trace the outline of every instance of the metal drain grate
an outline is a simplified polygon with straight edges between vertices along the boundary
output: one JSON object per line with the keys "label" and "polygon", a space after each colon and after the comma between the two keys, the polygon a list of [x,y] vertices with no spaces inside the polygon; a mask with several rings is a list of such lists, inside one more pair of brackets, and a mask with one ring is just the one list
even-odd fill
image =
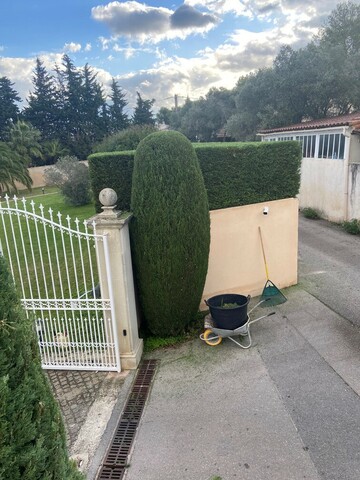
{"label": "metal drain grate", "polygon": [[121,416],[113,438],[104,460],[100,471],[96,480],[121,480],[124,475],[130,451],[140,419],[146,402],[151,385],[157,365],[157,360],[144,360],[140,366],[132,388],[124,409]]}

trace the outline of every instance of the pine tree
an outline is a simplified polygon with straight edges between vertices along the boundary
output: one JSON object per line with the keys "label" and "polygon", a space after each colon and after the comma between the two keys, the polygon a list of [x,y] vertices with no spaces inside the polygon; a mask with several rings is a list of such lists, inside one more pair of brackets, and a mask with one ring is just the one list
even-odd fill
{"label": "pine tree", "polygon": [[16,91],[12,88],[14,84],[6,77],[4,76],[0,78],[0,141],[6,139],[6,133],[7,129],[11,123],[16,121],[19,114],[19,109],[17,105],[21,100]]}
{"label": "pine tree", "polygon": [[139,92],[137,92],[137,102],[135,107],[132,121],[133,125],[147,125],[151,124],[151,125],[155,124],[155,120],[151,109],[154,103],[155,103],[155,99],[149,100],[143,100]]}
{"label": "pine tree", "polygon": [[32,321],[27,319],[22,310],[9,272],[4,258],[0,255],[0,433],[0,478],[15,480],[82,480],[83,476],[68,459],[63,422],[56,402],[52,395],[50,387],[41,367],[38,348],[33,327]]}
{"label": "pine tree", "polygon": [[110,133],[114,133],[124,129],[128,127],[130,122],[128,116],[124,112],[124,108],[126,107],[128,102],[125,99],[125,93],[121,89],[115,79],[113,77],[111,85],[111,91],[110,98],[113,103],[109,106],[110,124]]}
{"label": "pine tree", "polygon": [[28,105],[23,112],[23,118],[30,123],[41,132],[43,140],[54,140],[59,138],[59,125],[60,109],[59,98],[54,78],[48,73],[41,60],[37,57],[33,78],[34,91],[29,94]]}

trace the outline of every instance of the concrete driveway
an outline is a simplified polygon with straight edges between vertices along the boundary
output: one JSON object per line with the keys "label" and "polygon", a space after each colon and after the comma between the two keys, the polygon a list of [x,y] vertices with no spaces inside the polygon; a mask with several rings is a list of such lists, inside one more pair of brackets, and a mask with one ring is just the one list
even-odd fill
{"label": "concrete driveway", "polygon": [[357,445],[360,434],[360,331],[302,289],[296,287],[287,292],[288,302],[276,308],[277,314],[253,325],[252,331],[256,346],[244,351],[228,340],[216,347],[211,347],[196,339],[180,347],[157,352],[156,357],[161,360],[150,397],[138,431],[125,480],[207,480],[218,477],[222,479],[281,480],[319,479],[334,480],[358,480],[360,476],[360,452]]}

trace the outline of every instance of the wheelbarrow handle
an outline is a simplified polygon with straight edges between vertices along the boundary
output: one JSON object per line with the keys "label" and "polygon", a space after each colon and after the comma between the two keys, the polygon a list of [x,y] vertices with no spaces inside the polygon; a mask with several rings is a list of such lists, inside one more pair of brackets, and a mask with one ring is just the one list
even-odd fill
{"label": "wheelbarrow handle", "polygon": [[209,302],[205,299],[204,298],[204,303],[208,306],[209,306],[208,303]]}

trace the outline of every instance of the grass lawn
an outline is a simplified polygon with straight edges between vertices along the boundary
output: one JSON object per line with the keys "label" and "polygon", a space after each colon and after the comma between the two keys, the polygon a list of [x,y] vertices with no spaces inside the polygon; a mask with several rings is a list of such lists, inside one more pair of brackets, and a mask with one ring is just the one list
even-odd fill
{"label": "grass lawn", "polygon": [[[9,214],[4,212],[0,217],[0,241],[5,258],[12,261],[14,278],[22,297],[45,298],[74,298],[92,288],[93,282],[98,282],[96,271],[90,272],[90,257],[95,263],[95,251],[93,241],[81,240],[65,231],[61,232],[57,229],[51,227],[49,223],[36,222],[33,218],[20,215]],[[95,214],[94,204],[77,207],[66,204],[62,196],[56,188],[46,188],[43,195],[41,188],[28,192],[19,192],[18,197],[18,208],[23,209],[22,197],[26,198],[26,211],[32,212],[32,202],[34,202],[34,210],[36,214],[41,216],[40,204],[44,207],[44,216],[50,220],[49,209],[53,210],[53,221],[59,223],[58,213],[60,211],[62,224],[67,227],[68,223],[66,219],[68,214],[72,221],[70,227],[76,231],[75,218],[79,220],[80,231],[84,231],[83,222]],[[2,201],[2,207],[6,207],[6,202]],[[10,201],[10,206],[14,208],[14,202]],[[88,233],[93,233],[90,228]]]}
{"label": "grass lawn", "polygon": [[64,219],[68,214],[73,220],[77,217],[80,220],[84,220],[89,218],[95,214],[95,208],[92,202],[83,206],[73,206],[66,204],[58,188],[54,187],[45,187],[45,192],[43,195],[41,187],[32,189],[32,191],[25,190],[21,191],[16,195],[19,199],[26,198],[27,202],[33,201],[37,205],[43,204],[46,214],[48,210],[51,207],[55,214],[58,212],[62,213]]}

